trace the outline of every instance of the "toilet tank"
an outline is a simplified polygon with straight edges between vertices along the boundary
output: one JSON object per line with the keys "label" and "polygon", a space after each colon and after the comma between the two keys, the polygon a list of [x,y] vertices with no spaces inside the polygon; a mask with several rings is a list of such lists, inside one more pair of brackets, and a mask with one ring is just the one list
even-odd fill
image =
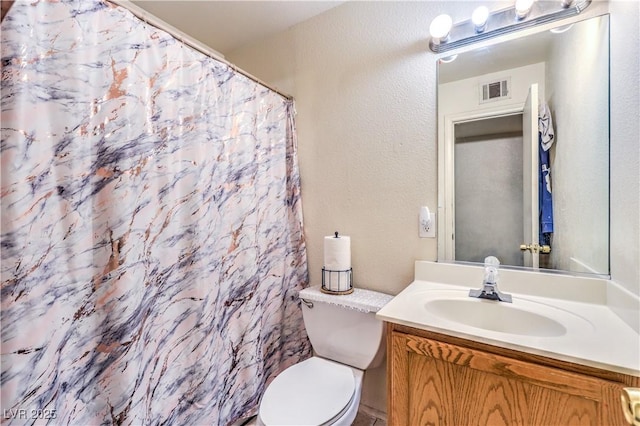
{"label": "toilet tank", "polygon": [[332,295],[321,292],[320,286],[303,289],[299,295],[302,300],[302,308],[305,327],[314,350],[317,356],[364,370],[378,366],[382,361],[385,349],[384,334],[384,325],[382,321],[376,319],[375,313],[391,300],[393,296],[365,289],[354,289],[354,293],[347,295]]}

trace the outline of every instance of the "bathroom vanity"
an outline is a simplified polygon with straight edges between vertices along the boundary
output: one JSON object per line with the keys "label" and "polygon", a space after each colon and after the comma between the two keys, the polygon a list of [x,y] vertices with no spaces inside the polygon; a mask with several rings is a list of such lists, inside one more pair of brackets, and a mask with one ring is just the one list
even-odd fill
{"label": "bathroom vanity", "polygon": [[640,379],[635,377],[498,347],[405,326],[389,323],[387,327],[388,351],[388,424],[393,425],[422,425],[426,424],[455,425],[625,425],[625,420],[620,405],[621,389],[626,386],[638,387]]}
{"label": "bathroom vanity", "polygon": [[[586,279],[567,276],[537,275],[519,271],[501,271],[501,290],[513,294],[513,303],[468,298],[468,290],[482,283],[482,269],[477,267],[416,262],[416,280],[378,313],[378,318],[387,322],[388,424],[393,425],[570,425],[626,425],[620,401],[622,387],[640,387],[640,335],[610,310],[606,303],[606,280]],[[540,285],[530,286],[529,279],[534,279]]]}

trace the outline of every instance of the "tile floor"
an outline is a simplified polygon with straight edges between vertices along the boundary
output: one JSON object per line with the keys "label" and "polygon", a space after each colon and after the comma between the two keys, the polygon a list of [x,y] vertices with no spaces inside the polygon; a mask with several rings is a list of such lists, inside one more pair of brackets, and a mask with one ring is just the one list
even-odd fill
{"label": "tile floor", "polygon": [[374,417],[369,414],[362,411],[359,411],[352,425],[353,426],[386,426],[386,420]]}

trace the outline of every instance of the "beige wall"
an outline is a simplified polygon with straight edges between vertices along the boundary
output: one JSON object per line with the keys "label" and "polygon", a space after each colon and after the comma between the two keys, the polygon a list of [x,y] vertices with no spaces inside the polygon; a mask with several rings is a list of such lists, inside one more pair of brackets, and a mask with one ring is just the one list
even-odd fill
{"label": "beige wall", "polygon": [[640,123],[638,119],[640,115],[640,48],[640,3],[635,0],[625,1],[616,0],[610,3],[611,20],[610,25],[611,67],[610,71],[611,157],[610,195],[611,209],[610,215],[611,225],[611,270],[612,280],[618,282],[635,295],[640,295]]}
{"label": "beige wall", "polygon": [[[296,101],[304,219],[312,284],[320,284],[323,255],[323,237],[337,230],[352,237],[352,261],[356,286],[396,294],[412,280],[414,260],[436,260],[436,239],[418,239],[418,208],[426,203],[434,212],[437,198],[436,103],[436,66],[434,56],[428,50],[428,28],[431,18],[446,11],[457,21],[466,19],[477,3],[436,1],[422,2],[359,2],[349,2],[261,42],[229,54],[227,58],[240,67],[295,97]],[[638,56],[638,4],[634,1],[616,1],[612,3],[611,126],[612,147],[611,200],[611,268],[613,279],[635,294],[640,294],[640,177]],[[367,373],[362,403],[384,411],[386,394],[383,368]]]}
{"label": "beige wall", "polygon": [[294,96],[296,100],[304,221],[312,285],[320,284],[323,255],[323,237],[337,230],[351,238],[355,286],[396,294],[412,281],[414,260],[436,260],[436,239],[419,239],[418,234],[418,214],[420,205],[428,205],[432,211],[436,211],[436,83],[433,56],[428,53],[428,17],[445,10],[436,3],[410,2],[349,2],[259,44],[227,55],[232,62]]}

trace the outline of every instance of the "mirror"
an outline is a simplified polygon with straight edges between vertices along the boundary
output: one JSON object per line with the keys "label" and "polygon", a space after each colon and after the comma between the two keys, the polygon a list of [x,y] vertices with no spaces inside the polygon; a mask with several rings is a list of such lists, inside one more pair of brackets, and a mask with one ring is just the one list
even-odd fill
{"label": "mirror", "polygon": [[438,61],[438,122],[439,188],[438,261],[482,262],[486,256],[497,256],[503,265],[586,274],[609,275],[609,15],[604,15],[547,30],[464,52],[450,62]]}

